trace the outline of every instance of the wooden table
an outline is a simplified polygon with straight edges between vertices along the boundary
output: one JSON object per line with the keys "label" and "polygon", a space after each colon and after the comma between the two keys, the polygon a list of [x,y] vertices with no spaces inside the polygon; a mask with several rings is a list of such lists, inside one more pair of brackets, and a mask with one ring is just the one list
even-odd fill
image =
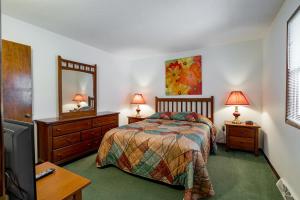
{"label": "wooden table", "polygon": [[36,182],[37,200],[82,200],[82,194],[81,190],[92,182],[89,179],[85,178],[53,164],[49,162],[46,162],[36,166],[36,173],[39,173],[44,170],[50,168],[54,168],[57,170],[52,174],[47,176],[41,179]]}

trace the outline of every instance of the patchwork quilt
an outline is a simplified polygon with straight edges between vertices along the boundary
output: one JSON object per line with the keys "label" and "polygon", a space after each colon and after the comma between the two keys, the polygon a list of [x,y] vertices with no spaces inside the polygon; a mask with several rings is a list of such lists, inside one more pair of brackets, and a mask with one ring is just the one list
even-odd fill
{"label": "patchwork quilt", "polygon": [[214,142],[216,130],[211,123],[204,122],[198,123],[194,122],[159,119],[147,119],[142,121],[123,126],[113,129],[106,133],[99,148],[96,160],[97,167],[102,167],[108,165],[114,165],[127,172],[147,178],[156,180],[173,185],[181,185],[185,187],[184,200],[193,200],[214,195],[214,191],[210,180],[206,166],[207,160]]}

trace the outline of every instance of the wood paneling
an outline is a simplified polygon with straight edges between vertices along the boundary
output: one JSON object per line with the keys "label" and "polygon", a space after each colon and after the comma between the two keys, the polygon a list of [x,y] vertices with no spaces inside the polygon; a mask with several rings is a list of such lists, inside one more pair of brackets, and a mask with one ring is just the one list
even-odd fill
{"label": "wood paneling", "polygon": [[63,119],[55,118],[41,120],[37,120],[38,140],[38,156],[40,161],[50,161],[56,164],[61,164],[72,160],[89,153],[97,150],[104,135],[107,131],[118,126],[118,113],[103,112],[105,113],[99,113],[95,116],[93,116],[78,118]]}
{"label": "wood paneling", "polygon": [[3,63],[2,70],[3,86],[2,84],[3,92],[3,115],[4,119],[9,119],[26,122],[32,122],[32,86],[31,63],[31,47],[26,45],[20,44],[4,40],[2,42],[2,59]]}

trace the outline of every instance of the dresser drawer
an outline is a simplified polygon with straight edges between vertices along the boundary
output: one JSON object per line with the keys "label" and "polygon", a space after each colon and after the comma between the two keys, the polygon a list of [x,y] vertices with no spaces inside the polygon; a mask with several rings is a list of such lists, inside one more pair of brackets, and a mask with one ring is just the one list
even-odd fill
{"label": "dresser drawer", "polygon": [[84,120],[75,122],[69,123],[67,123],[59,125],[53,126],[53,136],[58,136],[63,135],[68,133],[77,132],[82,130],[91,128],[91,120]]}
{"label": "dresser drawer", "polygon": [[57,161],[63,160],[76,155],[83,152],[84,151],[84,147],[83,143],[79,143],[70,146],[59,149],[53,151],[53,161],[55,162],[59,162]]}
{"label": "dresser drawer", "polygon": [[109,125],[102,126],[101,131],[102,138],[104,136],[105,134],[105,133],[114,128],[118,127],[118,125],[116,124],[107,124]]}
{"label": "dresser drawer", "polygon": [[88,152],[98,150],[101,140],[99,139],[96,140],[94,139],[90,140],[89,140],[82,142],[83,148],[85,152]]}
{"label": "dresser drawer", "polygon": [[100,117],[93,119],[93,127],[104,126],[102,125],[113,124],[111,123],[118,125],[118,115],[112,115],[110,116],[106,116]]}
{"label": "dresser drawer", "polygon": [[101,128],[96,128],[87,130],[81,132],[81,139],[83,140],[87,140],[95,138],[99,138],[100,140],[101,132]]}
{"label": "dresser drawer", "polygon": [[230,136],[229,139],[229,146],[230,148],[234,148],[238,149],[247,150],[251,151],[254,150],[254,140],[250,138],[243,138]]}
{"label": "dresser drawer", "polygon": [[230,136],[243,137],[250,138],[254,138],[255,136],[255,129],[243,127],[230,127],[229,130],[230,132]]}
{"label": "dresser drawer", "polygon": [[91,151],[95,151],[99,145],[100,141],[99,143],[100,140],[89,140],[87,141],[86,141],[76,144],[66,147],[58,149],[53,151],[53,160],[54,162],[58,162],[62,160],[67,159],[74,157],[76,157],[81,154],[81,155]]}
{"label": "dresser drawer", "polygon": [[92,147],[94,147],[92,148],[98,150],[99,146],[100,146],[101,140],[97,140],[93,141]]}
{"label": "dresser drawer", "polygon": [[68,146],[80,142],[80,132],[76,132],[78,133],[73,133],[61,136],[55,137],[53,139],[53,148],[56,149]]}

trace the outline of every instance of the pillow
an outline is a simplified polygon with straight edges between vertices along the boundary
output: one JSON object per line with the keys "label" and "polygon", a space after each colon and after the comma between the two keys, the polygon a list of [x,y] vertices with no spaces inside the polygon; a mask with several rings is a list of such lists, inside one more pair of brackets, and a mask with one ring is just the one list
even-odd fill
{"label": "pillow", "polygon": [[200,114],[197,114],[197,122],[206,124],[210,126],[213,126],[213,124],[211,120],[204,116]]}
{"label": "pillow", "polygon": [[147,118],[150,119],[165,119],[167,120],[172,119],[170,118],[171,114],[170,112],[169,112],[157,112],[152,115]]}
{"label": "pillow", "polygon": [[171,115],[171,119],[174,120],[187,121],[192,122],[196,122],[197,120],[197,113],[193,112],[172,112]]}

